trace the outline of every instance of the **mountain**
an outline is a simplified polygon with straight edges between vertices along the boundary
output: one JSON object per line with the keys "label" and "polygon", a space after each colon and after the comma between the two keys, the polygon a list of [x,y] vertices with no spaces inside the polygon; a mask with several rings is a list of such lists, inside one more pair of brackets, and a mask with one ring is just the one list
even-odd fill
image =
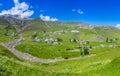
{"label": "mountain", "polygon": [[[7,49],[0,43],[0,76],[14,76],[18,75],[23,76],[59,76],[57,75],[64,76],[68,75],[73,76],[77,76],[77,74],[83,76],[88,76],[88,75],[92,76],[96,75],[97,76],[101,76],[101,72],[103,76],[119,76],[119,74],[120,50],[120,30],[114,27],[110,26],[92,26],[86,23],[80,22],[62,22],[58,21],[54,22],[43,21],[39,19],[24,19],[22,20],[17,18],[17,16],[7,15],[9,16],[4,15],[6,16],[0,16],[0,33],[2,33],[6,32],[6,27],[13,27],[7,32],[11,35],[0,34],[0,42],[7,42],[5,43],[8,47],[9,48],[14,48],[10,45],[15,45],[20,42],[22,43],[18,45],[17,45],[13,51],[17,51],[16,50],[21,52],[20,55],[24,55],[25,57],[29,59],[29,57],[33,56],[36,60],[36,57],[42,59],[48,59],[44,61],[47,61],[53,59],[58,60],[62,58],[64,61],[53,63],[38,63],[23,60],[19,59],[12,53]],[[81,50],[75,47],[81,46],[79,40],[81,39],[84,41],[88,41],[90,42],[91,50],[89,51],[90,55],[81,57],[80,51]],[[15,28],[22,30],[23,30],[22,33],[24,38],[23,42],[21,42],[22,40],[15,36],[10,34],[14,34],[14,33],[13,29],[16,30]],[[35,32],[38,35],[35,39],[31,38]],[[70,39],[75,39],[76,41],[75,42],[71,42]],[[114,42],[106,42],[106,39],[113,41]],[[55,39],[57,39],[62,42],[58,44],[57,40]],[[70,60],[73,59],[76,58],[79,60]],[[44,42],[44,40],[48,40],[48,41],[49,42]],[[51,40],[52,40],[50,44],[49,40]],[[107,71],[107,75],[106,74]]]}
{"label": "mountain", "polygon": [[80,22],[66,22],[54,21],[56,22],[48,21],[43,21],[38,18],[36,19],[17,19],[20,18],[16,15],[2,15],[4,16],[0,16],[0,23],[1,27],[3,27],[7,25],[8,27],[8,25],[14,29],[14,28],[21,29],[23,28],[21,27],[25,27],[23,31],[25,32],[28,31],[28,32],[31,31],[35,31],[39,30],[43,31],[47,31],[51,32],[50,31],[54,32],[56,31],[65,30],[69,31],[70,35],[71,33],[70,31],[74,30],[78,30],[80,33],[80,35],[84,35],[84,39],[87,40],[94,41],[92,40],[97,41],[95,40],[100,41],[104,41],[107,37],[114,38],[120,38],[119,33],[120,35],[120,30],[114,27],[110,26],[92,26],[86,23]]}

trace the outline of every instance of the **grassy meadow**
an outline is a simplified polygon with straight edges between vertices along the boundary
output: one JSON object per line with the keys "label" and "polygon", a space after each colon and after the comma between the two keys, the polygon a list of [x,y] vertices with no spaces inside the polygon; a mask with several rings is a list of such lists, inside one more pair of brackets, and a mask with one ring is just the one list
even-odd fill
{"label": "grassy meadow", "polygon": [[[82,57],[81,59],[68,61],[64,61],[52,63],[40,63],[27,61],[19,59],[15,56],[8,50],[2,46],[0,46],[0,76],[119,76],[120,68],[120,42],[120,38],[119,33],[120,35],[120,30],[117,29],[113,27],[99,26],[97,26],[93,28],[86,28],[88,25],[82,24],[85,25],[85,28],[81,28],[77,26],[71,26],[79,23],[68,23],[54,22],[56,23],[47,22],[46,24],[42,21],[37,19],[33,21],[34,25],[29,26],[23,33],[24,41],[20,44],[15,47],[18,51],[20,51],[24,53],[28,53],[36,57],[46,59],[65,58],[70,59],[68,58]],[[79,40],[81,39],[84,41],[89,41],[88,47],[89,46],[91,46],[91,49],[89,50],[89,54],[93,54],[96,56],[90,57],[83,57],[85,56],[80,54],[80,49],[75,47],[81,46]],[[4,27],[0,29],[0,38],[0,42],[8,42],[13,40],[20,37],[17,36],[13,36],[9,35],[10,36],[4,36],[6,35],[2,34],[6,32],[5,27]],[[44,42],[44,39],[48,39],[51,38],[56,39],[58,38],[62,41],[58,44],[56,44]],[[33,32],[37,32],[37,38],[39,39],[43,39],[40,41],[34,41],[36,40],[31,37],[35,33]],[[70,42],[70,39],[75,39],[76,41],[74,42]],[[11,34],[14,32],[12,28],[9,33]],[[77,30],[79,32],[72,32],[73,30]],[[106,40],[108,37],[109,41],[107,43]]]}

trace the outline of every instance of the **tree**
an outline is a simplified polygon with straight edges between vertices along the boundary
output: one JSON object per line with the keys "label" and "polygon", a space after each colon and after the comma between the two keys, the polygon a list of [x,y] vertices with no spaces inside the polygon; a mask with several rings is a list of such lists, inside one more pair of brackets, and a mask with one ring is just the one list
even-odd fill
{"label": "tree", "polygon": [[38,35],[37,31],[36,33],[35,31],[32,36],[32,39],[35,39]]}
{"label": "tree", "polygon": [[[86,35],[81,33],[80,34],[80,41],[79,39],[80,43],[80,54],[83,55],[88,55],[89,54],[90,46],[89,47],[90,41],[86,41],[82,40],[84,39]],[[92,47],[92,46],[91,45],[91,47]]]}
{"label": "tree", "polygon": [[117,38],[115,38],[115,41],[120,40]]}
{"label": "tree", "polygon": [[83,55],[84,47],[84,43],[83,39],[84,35],[81,34],[80,38],[79,42],[80,40],[80,55]]}
{"label": "tree", "polygon": [[58,43],[59,42],[60,42],[64,41],[60,38],[57,38]]}
{"label": "tree", "polygon": [[89,53],[90,47],[88,46],[84,46],[84,55],[88,55]]}
{"label": "tree", "polygon": [[113,42],[113,39],[110,39],[110,42]]}
{"label": "tree", "polygon": [[107,36],[106,41],[107,42],[109,42],[109,38]]}

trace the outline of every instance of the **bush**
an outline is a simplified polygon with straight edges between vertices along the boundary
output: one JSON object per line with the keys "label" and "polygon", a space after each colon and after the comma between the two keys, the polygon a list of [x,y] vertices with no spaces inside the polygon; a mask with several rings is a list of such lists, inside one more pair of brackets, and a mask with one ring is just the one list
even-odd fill
{"label": "bush", "polygon": [[64,59],[68,59],[68,57],[64,57]]}
{"label": "bush", "polygon": [[62,42],[63,40],[59,38],[57,38],[58,43],[59,42]]}
{"label": "bush", "polygon": [[13,73],[9,71],[5,68],[1,66],[0,67],[0,76],[14,76],[11,74]]}
{"label": "bush", "polygon": [[88,52],[90,48],[89,46],[84,46],[84,55],[88,55],[90,53]]}

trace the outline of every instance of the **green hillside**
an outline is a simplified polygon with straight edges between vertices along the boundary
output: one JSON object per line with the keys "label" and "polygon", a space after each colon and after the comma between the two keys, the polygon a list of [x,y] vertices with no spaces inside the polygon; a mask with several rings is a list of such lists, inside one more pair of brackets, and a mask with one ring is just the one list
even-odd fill
{"label": "green hillside", "polygon": [[0,60],[1,60],[0,64],[1,68],[0,68],[1,70],[0,75],[5,76],[13,76],[11,75],[17,76],[15,75],[19,76],[23,75],[24,76],[33,76],[33,75],[37,76],[38,75],[51,76],[55,75],[53,76],[101,76],[101,73],[104,76],[118,76],[119,74],[119,64],[120,58],[119,56],[120,52],[117,50],[120,50],[119,46],[118,48],[113,48],[107,49],[109,48],[103,49],[97,49],[96,52],[98,52],[102,50],[103,52],[98,55],[94,57],[86,58],[80,60],[68,61],[53,63],[33,63],[25,61],[20,61],[16,59],[10,58],[0,55]]}
{"label": "green hillside", "polygon": [[[87,24],[83,24],[83,22],[81,25],[83,26],[85,25],[85,28],[81,28],[77,26],[76,25],[80,25],[80,23],[73,23],[72,22],[70,26],[70,23],[54,22],[47,22],[47,25],[43,25],[43,21],[40,25],[41,21],[39,20],[35,20],[35,22],[36,26],[32,25],[29,27],[32,27],[34,30],[29,30],[24,32],[24,36],[25,40],[22,44],[19,45],[15,48],[18,49],[20,51],[31,54],[34,56],[42,58],[48,58],[46,59],[52,58],[52,59],[57,57],[61,57],[65,58],[66,57],[70,58],[72,57],[76,57],[80,56],[80,53],[75,52],[71,52],[70,54],[69,50],[67,52],[67,49],[73,50],[80,50],[76,48],[76,47],[80,45],[80,44],[79,40],[82,39],[84,41],[88,41],[91,43],[88,45],[93,46],[99,45],[98,46],[102,45],[106,45],[117,44],[118,43],[120,38],[119,33],[120,35],[120,30],[116,28],[107,26],[96,26],[93,28],[86,28],[86,26],[89,27]],[[51,39],[50,38],[54,39],[58,39],[58,38],[62,40],[62,42],[60,42],[60,44],[47,43],[43,40],[47,39]],[[32,39],[32,35],[34,34],[35,31],[38,35],[37,37],[39,41],[34,41],[36,40]],[[46,29],[47,30],[39,29],[35,30],[35,29],[36,28],[40,28],[44,26]],[[110,41],[111,40],[114,42],[108,43],[106,41],[106,40],[108,37]],[[75,42],[70,42],[70,39],[74,39],[78,41]],[[77,30],[79,32],[72,32],[73,30]],[[117,39],[118,41],[114,40]],[[46,24],[45,21],[44,23]],[[40,23],[38,23],[39,21]]]}
{"label": "green hillside", "polygon": [[[110,26],[88,26],[90,25],[85,23],[79,22],[45,22],[39,19],[33,19],[35,20],[30,20],[31,25],[27,26],[24,31],[22,31],[23,38],[24,38],[22,42],[19,45],[15,46],[15,49],[27,55],[29,54],[35,57],[45,59],[64,59],[64,61],[49,63],[31,62],[26,60],[22,60],[18,58],[7,49],[4,47],[0,45],[0,71],[0,76],[102,76],[119,76],[120,68],[120,64],[119,66],[120,60],[120,34],[120,30],[114,27]],[[3,24],[6,22],[1,21],[0,28],[0,44],[4,42],[8,43],[13,40],[21,37],[15,35],[11,35],[17,31],[11,26],[11,27],[8,32],[8,35],[5,35],[6,31],[6,28],[5,30],[7,24]],[[81,50],[79,47],[83,45],[79,43],[82,41],[88,43],[83,46],[90,46],[89,53],[89,55],[85,55],[81,54]],[[76,58],[81,57],[79,59],[71,60],[68,59]]]}

